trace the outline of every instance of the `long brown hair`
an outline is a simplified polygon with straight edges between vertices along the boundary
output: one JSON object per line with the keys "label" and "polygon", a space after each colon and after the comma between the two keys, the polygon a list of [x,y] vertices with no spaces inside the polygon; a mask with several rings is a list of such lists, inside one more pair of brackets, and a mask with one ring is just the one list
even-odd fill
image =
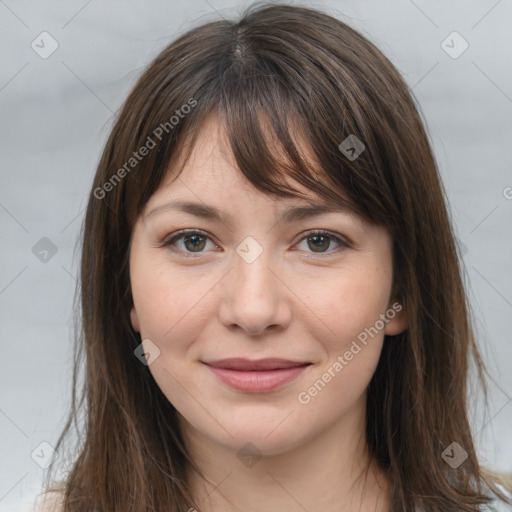
{"label": "long brown hair", "polygon": [[[290,177],[327,200],[344,201],[367,221],[386,227],[394,242],[394,272],[396,296],[408,312],[408,329],[397,336],[386,336],[379,364],[368,388],[366,438],[372,454],[391,479],[393,511],[476,511],[489,500],[485,486],[505,499],[491,477],[479,466],[468,419],[467,390],[471,367],[485,392],[485,370],[475,342],[468,303],[444,191],[422,118],[412,92],[390,61],[368,40],[345,23],[319,11],[297,6],[264,4],[251,6],[238,21],[213,21],[188,31],[165,48],[142,74],[118,114],[97,169],[84,222],[79,296],[80,308],[70,415],[56,447],[62,453],[75,425],[78,439],[67,473],[61,481],[47,479],[63,492],[64,512],[94,511],[201,510],[190,494],[186,478],[186,467],[192,464],[179,430],[176,410],[159,389],[146,366],[133,355],[142,338],[132,329],[129,314],[132,305],[128,257],[133,224],[167,173],[179,173],[207,116],[215,115],[224,127],[239,170],[256,188],[276,197],[300,196],[286,181]],[[455,441],[467,452],[467,459],[457,468],[449,467],[441,453]],[[365,147],[356,159],[341,143],[351,136],[356,137]],[[297,133],[314,154],[315,165],[308,161],[297,141]]]}

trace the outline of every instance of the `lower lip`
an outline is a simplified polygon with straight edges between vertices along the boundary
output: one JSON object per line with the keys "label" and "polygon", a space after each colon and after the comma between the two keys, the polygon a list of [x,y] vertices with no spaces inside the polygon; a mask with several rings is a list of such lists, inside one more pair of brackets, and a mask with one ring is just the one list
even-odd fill
{"label": "lower lip", "polygon": [[210,370],[222,381],[226,384],[235,389],[246,392],[267,392],[272,391],[297,378],[309,365],[271,370],[259,371],[241,371],[215,367],[207,365]]}

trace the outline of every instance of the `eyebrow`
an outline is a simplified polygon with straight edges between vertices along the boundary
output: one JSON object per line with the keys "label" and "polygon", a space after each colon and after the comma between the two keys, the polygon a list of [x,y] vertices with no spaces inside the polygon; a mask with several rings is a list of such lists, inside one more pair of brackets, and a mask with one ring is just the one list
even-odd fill
{"label": "eyebrow", "polygon": [[[184,212],[208,220],[214,220],[225,223],[229,223],[233,221],[233,216],[213,206],[189,201],[175,201],[156,207],[146,214],[146,218],[167,211],[172,210]],[[281,213],[280,220],[290,223],[331,213],[343,213],[354,214],[353,209],[345,203],[331,205],[327,204],[311,204],[304,206],[293,206],[286,209]]]}

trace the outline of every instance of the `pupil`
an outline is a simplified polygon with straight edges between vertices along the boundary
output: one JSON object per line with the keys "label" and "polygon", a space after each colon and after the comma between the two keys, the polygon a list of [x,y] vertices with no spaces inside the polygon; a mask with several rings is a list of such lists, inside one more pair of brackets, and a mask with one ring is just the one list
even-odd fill
{"label": "pupil", "polygon": [[[328,241],[326,245],[325,243],[328,239],[328,237],[321,235],[317,235],[310,237],[310,239],[315,240],[314,245],[315,249],[316,248],[324,249],[327,248],[329,244],[328,245]],[[322,239],[324,243],[324,246],[320,245],[319,245],[315,242],[317,242],[321,239]],[[319,251],[314,251],[317,252],[321,252]]]}
{"label": "pupil", "polygon": [[201,240],[202,236],[198,235],[194,235],[186,237],[185,242],[187,249],[191,249],[190,248],[187,244],[188,242],[192,242],[192,248],[201,250],[204,246],[204,241],[203,239],[203,244],[201,246]]}

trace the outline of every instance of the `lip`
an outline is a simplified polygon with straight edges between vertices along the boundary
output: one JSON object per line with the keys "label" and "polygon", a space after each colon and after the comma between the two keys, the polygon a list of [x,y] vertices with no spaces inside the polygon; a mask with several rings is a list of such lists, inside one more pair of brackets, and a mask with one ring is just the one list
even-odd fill
{"label": "lip", "polygon": [[312,364],[308,362],[295,361],[273,358],[256,360],[252,360],[240,358],[233,358],[207,362],[203,363],[223,382],[229,386],[240,391],[257,393],[260,392],[267,392],[275,390],[296,378]]}

